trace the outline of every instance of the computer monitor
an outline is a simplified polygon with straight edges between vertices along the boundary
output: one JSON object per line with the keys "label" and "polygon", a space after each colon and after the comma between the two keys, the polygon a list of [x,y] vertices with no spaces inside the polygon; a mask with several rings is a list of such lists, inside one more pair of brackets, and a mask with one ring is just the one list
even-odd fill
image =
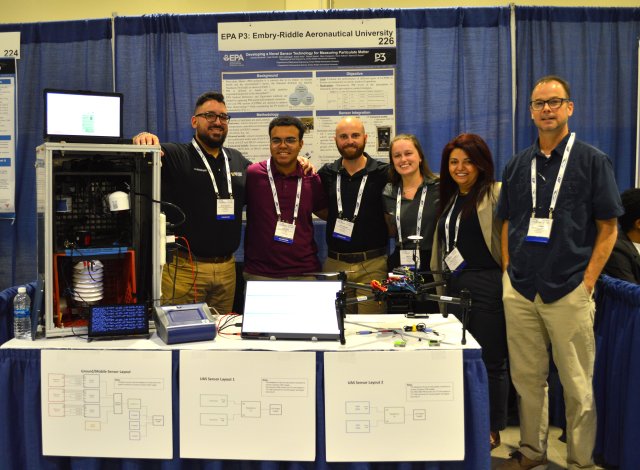
{"label": "computer monitor", "polygon": [[149,335],[149,324],[146,305],[142,304],[118,304],[116,305],[95,305],[90,308],[90,313],[88,325],[88,337],[90,340],[95,339],[124,339],[134,337],[144,337]]}
{"label": "computer monitor", "polygon": [[44,89],[44,139],[49,142],[88,143],[119,143],[123,137],[123,95],[119,93]]}
{"label": "computer monitor", "polygon": [[341,290],[341,282],[337,281],[247,281],[246,286],[244,311],[241,337],[251,339],[286,339],[309,340],[338,340],[340,335],[335,304],[337,292]]}

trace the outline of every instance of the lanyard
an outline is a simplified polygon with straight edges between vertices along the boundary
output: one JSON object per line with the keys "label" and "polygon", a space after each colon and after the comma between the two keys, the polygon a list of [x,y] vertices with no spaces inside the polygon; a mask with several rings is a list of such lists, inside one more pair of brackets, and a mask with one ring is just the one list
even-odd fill
{"label": "lanyard", "polygon": [[[267,171],[277,216],[279,220],[282,220],[280,207],[276,188],[273,176],[271,169],[271,159],[267,159]],[[300,206],[301,193],[302,177],[298,177],[297,188],[294,210],[293,218],[294,225],[298,215],[299,206]]]}
{"label": "lanyard", "polygon": [[457,193],[450,210],[445,220],[445,231],[446,253],[456,247],[459,229],[462,211],[460,210],[456,219],[454,234],[453,247],[451,247],[449,239],[449,233],[450,219],[456,203],[458,197]]}
{"label": "lanyard", "polygon": [[[551,202],[549,209],[549,218],[552,218],[552,214],[554,210],[559,192],[566,169],[569,157],[575,138],[575,133],[572,133],[566,145],[554,187]],[[532,212],[532,217],[535,218],[536,202],[536,185],[537,169],[536,157],[534,156],[531,162],[531,181],[532,201],[533,205]]]}
{"label": "lanyard", "polygon": [[[357,196],[353,217],[351,221],[354,222],[359,212],[360,205],[368,175],[365,175],[362,179],[360,184],[359,189]],[[340,173],[338,173],[336,181],[337,209],[338,207],[338,218],[342,218],[343,210],[341,195],[341,177]]]}
{"label": "lanyard", "polygon": [[[424,205],[428,189],[425,181],[422,191],[418,212],[416,228],[416,232],[415,234],[419,236],[421,232],[421,226],[423,214]],[[398,238],[400,246],[402,247],[402,243],[401,224],[400,220],[401,210],[401,187],[398,187],[397,197],[396,202],[396,225],[398,234]]]}
{"label": "lanyard", "polygon": [[[208,172],[212,182],[217,199],[221,199],[220,198],[219,190],[213,173],[207,160],[200,147],[196,141],[194,137],[192,140],[192,144],[198,153],[202,160]],[[224,158],[226,174],[229,196],[230,199],[233,199],[233,195],[229,163],[227,156],[223,148],[221,146],[220,149]]]}

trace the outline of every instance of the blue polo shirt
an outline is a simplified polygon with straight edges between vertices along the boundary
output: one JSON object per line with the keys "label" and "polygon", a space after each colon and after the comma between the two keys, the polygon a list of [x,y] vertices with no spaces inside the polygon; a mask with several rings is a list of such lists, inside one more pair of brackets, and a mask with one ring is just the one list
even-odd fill
{"label": "blue polo shirt", "polygon": [[543,155],[537,141],[530,147],[514,156],[508,163],[503,173],[503,184],[497,209],[498,217],[509,222],[508,238],[510,258],[508,272],[513,287],[522,295],[532,301],[538,293],[544,302],[549,303],[558,300],[573,290],[581,283],[593,249],[597,232],[595,221],[616,218],[624,213],[615,179],[611,162],[607,155],[596,148],[576,139],[571,152],[553,215],[553,223],[549,243],[539,243],[525,241],[532,212],[531,181],[531,159],[537,159],[537,198],[536,217],[548,217],[553,189],[569,134],[567,135],[548,158]]}

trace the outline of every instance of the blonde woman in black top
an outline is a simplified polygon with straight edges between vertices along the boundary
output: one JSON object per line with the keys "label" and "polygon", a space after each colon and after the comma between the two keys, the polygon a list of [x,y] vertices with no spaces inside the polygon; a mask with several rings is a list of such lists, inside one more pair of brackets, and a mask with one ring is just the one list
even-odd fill
{"label": "blonde woman in black top", "polygon": [[[385,208],[386,219],[390,234],[395,237],[396,243],[395,249],[388,259],[389,271],[400,266],[418,267],[418,271],[427,271],[429,267],[439,196],[438,177],[430,169],[421,146],[416,136],[409,134],[399,134],[392,140],[389,155],[390,160],[389,175],[390,181],[383,190],[383,200]],[[436,302],[420,301],[412,305],[414,312],[438,313],[438,306]],[[426,283],[434,280],[430,274],[420,274]],[[415,240],[416,236],[421,237],[418,245]],[[415,254],[420,254],[416,264]]]}
{"label": "blonde woman in black top", "polygon": [[420,143],[413,134],[399,134],[391,141],[390,152],[389,182],[383,190],[383,198],[389,231],[396,239],[396,248],[389,258],[388,263],[390,270],[401,265],[415,266],[411,256],[416,242],[410,238],[417,235],[423,237],[419,244],[420,252],[419,269],[428,269],[431,254],[439,197],[438,177],[430,170]]}

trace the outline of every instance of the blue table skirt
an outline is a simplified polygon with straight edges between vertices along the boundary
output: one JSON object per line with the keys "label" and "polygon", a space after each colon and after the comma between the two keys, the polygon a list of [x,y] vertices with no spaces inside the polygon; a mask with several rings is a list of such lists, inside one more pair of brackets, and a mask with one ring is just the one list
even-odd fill
{"label": "blue table skirt", "polygon": [[362,470],[435,470],[481,469],[486,470],[490,469],[489,436],[489,407],[487,377],[480,350],[464,350],[463,357],[465,416],[465,460],[461,462],[326,463],[325,457],[323,353],[317,352],[317,387],[316,391],[317,407],[317,453],[315,462],[282,462],[179,459],[179,410],[178,351],[172,352],[174,447],[175,458],[171,460],[50,457],[42,457],[40,362],[40,350],[0,349],[0,467],[4,470],[23,470],[72,469],[77,470],[146,469],[179,470],[183,469],[214,470],[312,470],[317,469]]}
{"label": "blue table skirt", "polygon": [[634,470],[639,468],[640,456],[640,369],[640,286],[603,275],[596,291],[596,320],[595,325],[596,347],[596,358],[594,374],[594,391],[598,416],[597,423],[597,435],[594,453],[605,464],[618,467],[622,470]]}

